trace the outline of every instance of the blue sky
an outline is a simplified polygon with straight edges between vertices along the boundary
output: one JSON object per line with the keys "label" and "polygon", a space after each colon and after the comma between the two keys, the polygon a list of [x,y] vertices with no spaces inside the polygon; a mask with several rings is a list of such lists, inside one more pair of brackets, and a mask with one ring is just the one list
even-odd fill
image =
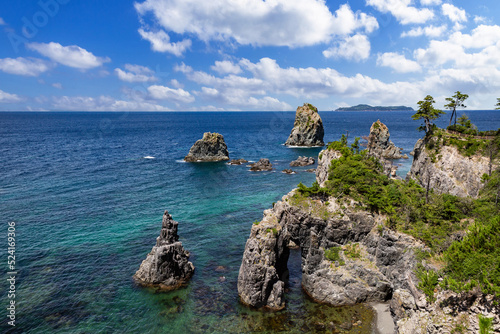
{"label": "blue sky", "polygon": [[469,95],[468,109],[493,109],[500,92],[500,4],[497,0],[458,1],[442,0],[362,0],[340,1],[308,0],[141,0],[137,1],[119,0],[50,0],[30,1],[8,1],[0,11],[0,110],[136,111],[291,110],[308,101],[323,110],[362,103],[376,105],[407,105],[413,107],[428,94],[435,97],[437,107],[442,108],[445,99],[458,90]]}

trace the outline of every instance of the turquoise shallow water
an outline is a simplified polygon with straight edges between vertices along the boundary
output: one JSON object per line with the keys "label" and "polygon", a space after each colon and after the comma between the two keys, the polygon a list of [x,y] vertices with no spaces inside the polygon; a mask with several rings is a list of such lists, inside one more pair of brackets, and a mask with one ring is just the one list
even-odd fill
{"label": "turquoise shallow water", "polygon": [[[300,255],[293,251],[289,263],[291,277],[286,311],[275,313],[253,311],[239,304],[236,287],[239,265],[252,222],[262,217],[262,212],[301,182],[311,185],[315,176],[300,167],[294,176],[279,172],[300,155],[317,156],[320,149],[291,149],[283,146],[293,124],[294,113],[0,113],[0,218],[6,235],[8,221],[16,221],[16,251],[18,276],[16,283],[17,325],[15,330],[6,326],[6,318],[2,314],[1,332],[56,333],[175,333],[327,332],[360,320],[361,324],[350,329],[350,333],[371,333],[372,314],[367,307],[337,308],[314,304],[302,292],[300,286]],[[160,230],[162,214],[166,208],[178,222],[181,241],[191,253],[197,271],[188,287],[171,293],[161,293],[135,286],[131,277],[154,244]],[[378,119],[389,126],[392,141],[408,154],[421,134],[416,131],[419,122],[411,121],[409,112],[375,113],[322,112],[326,141],[336,140],[349,130],[349,137],[368,135],[370,124]],[[223,163],[190,164],[182,162],[190,147],[206,131],[216,131],[224,135],[231,157],[256,161],[260,158],[269,158],[276,168],[274,172],[252,173],[244,166],[229,166]],[[500,113],[475,111],[468,114],[481,130],[500,127]],[[2,310],[7,303],[7,283],[0,285]],[[0,251],[0,260],[7,262],[7,241],[4,237]],[[400,174],[405,175],[411,160],[401,160]]]}

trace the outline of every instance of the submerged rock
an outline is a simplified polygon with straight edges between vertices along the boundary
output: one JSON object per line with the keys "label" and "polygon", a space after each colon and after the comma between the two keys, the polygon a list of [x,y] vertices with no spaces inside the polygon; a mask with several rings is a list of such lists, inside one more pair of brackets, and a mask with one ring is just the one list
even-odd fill
{"label": "submerged rock", "polygon": [[197,141],[191,148],[188,154],[184,159],[185,161],[190,162],[208,162],[225,161],[229,160],[229,156],[227,146],[225,143],[224,138],[221,134],[207,132],[203,134],[203,138]]}
{"label": "submerged rock", "polygon": [[402,155],[401,153],[403,149],[395,146],[393,142],[390,139],[390,135],[387,126],[378,120],[373,123],[370,129],[370,133],[368,139],[368,143],[367,150],[368,154],[374,156],[378,158],[389,159],[399,159],[403,158],[407,159],[409,157],[406,155]]}
{"label": "submerged rock", "polygon": [[156,244],[146,258],[141,264],[139,269],[133,277],[139,285],[157,287],[163,290],[172,290],[180,287],[186,284],[193,274],[195,269],[192,263],[188,261],[190,253],[184,249],[177,233],[178,226],[178,222],[174,221],[168,211],[164,211],[160,235],[157,239]]}
{"label": "submerged rock", "polygon": [[324,146],[323,137],[324,139],[324,130],[322,121],[320,116],[319,116],[317,108],[310,104],[305,104],[302,106],[297,108],[295,119],[294,126],[289,137],[285,143],[288,146],[302,146],[306,147],[317,146]]}
{"label": "submerged rock", "polygon": [[282,172],[286,174],[296,174],[296,172],[291,169],[284,169]]}
{"label": "submerged rock", "polygon": [[272,164],[270,163],[269,159],[263,158],[264,159],[260,159],[258,162],[247,165],[250,166],[250,171],[271,171],[273,168]]}
{"label": "submerged rock", "polygon": [[233,159],[227,164],[234,165],[241,165],[247,163],[248,161],[244,159]]}
{"label": "submerged rock", "polygon": [[315,163],[315,159],[311,157],[299,156],[299,158],[298,159],[291,162],[290,165],[291,167],[295,167],[312,165]]}

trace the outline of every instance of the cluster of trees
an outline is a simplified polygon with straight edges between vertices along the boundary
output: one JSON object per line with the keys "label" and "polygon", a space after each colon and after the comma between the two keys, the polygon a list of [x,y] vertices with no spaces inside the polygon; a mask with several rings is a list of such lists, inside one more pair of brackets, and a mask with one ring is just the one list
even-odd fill
{"label": "cluster of trees", "polygon": [[[418,128],[420,131],[424,129],[426,133],[432,132],[433,126],[433,121],[435,120],[445,113],[441,110],[434,108],[435,99],[431,95],[427,95],[423,100],[418,102],[419,107],[416,113],[411,118],[415,120],[423,119],[424,125]],[[456,128],[457,122],[457,108],[466,108],[465,101],[469,96],[458,91],[451,97],[446,98],[447,103],[444,107],[450,110],[451,114],[448,128],[452,129]],[[459,125],[468,129],[472,128],[472,124],[466,115],[459,118]],[[497,98],[496,108],[494,109],[500,110],[500,98]],[[453,118],[455,123],[452,125]]]}

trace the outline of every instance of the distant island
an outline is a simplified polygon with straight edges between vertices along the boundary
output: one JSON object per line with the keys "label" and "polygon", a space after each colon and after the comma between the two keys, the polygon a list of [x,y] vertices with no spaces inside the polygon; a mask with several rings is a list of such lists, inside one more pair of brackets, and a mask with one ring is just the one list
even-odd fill
{"label": "distant island", "polygon": [[414,111],[414,109],[410,107],[404,106],[372,106],[365,104],[358,104],[360,105],[349,107],[342,107],[335,110],[336,111]]}

